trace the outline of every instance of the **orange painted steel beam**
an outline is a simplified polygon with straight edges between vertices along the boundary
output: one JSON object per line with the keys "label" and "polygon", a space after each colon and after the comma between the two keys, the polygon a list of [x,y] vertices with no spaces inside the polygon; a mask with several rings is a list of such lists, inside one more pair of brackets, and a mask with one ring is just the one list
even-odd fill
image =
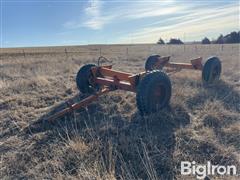
{"label": "orange painted steel beam", "polygon": [[119,89],[133,92],[137,91],[135,89],[135,86],[131,85],[131,83],[129,82],[116,80],[114,79],[110,79],[97,77],[95,80],[96,83],[102,85],[109,86],[107,87],[112,87],[116,89]]}
{"label": "orange painted steel beam", "polygon": [[98,99],[98,97],[102,95],[111,91],[113,91],[107,88],[101,91],[96,93],[96,94],[91,95],[79,102],[71,105],[69,105],[69,107],[64,109],[61,111],[47,118],[48,119],[46,120],[51,122],[64,115],[68,113],[73,112],[73,111],[81,108],[86,106],[90,103]]}
{"label": "orange painted steel beam", "polygon": [[100,66],[103,68],[112,69],[112,65],[106,65],[104,66]]}
{"label": "orange painted steel beam", "polygon": [[165,66],[169,61],[170,60],[170,56],[165,56],[167,57],[158,57],[157,61],[155,65],[155,67],[157,67],[161,68]]}
{"label": "orange painted steel beam", "polygon": [[146,71],[144,72],[142,72],[138,74],[135,74],[131,76],[129,76],[129,81],[132,86],[136,89],[136,87],[141,79],[143,78],[141,77],[144,77],[146,73]]}
{"label": "orange painted steel beam", "polygon": [[186,69],[194,69],[192,65],[193,64],[187,63],[178,63],[173,62],[165,64],[165,67],[175,68]]}
{"label": "orange painted steel beam", "polygon": [[201,70],[203,66],[202,65],[202,58],[200,57],[201,58],[197,58],[189,61],[191,61],[191,63],[183,63],[169,62],[164,65],[167,67],[173,68],[188,69]]}
{"label": "orange painted steel beam", "polygon": [[202,58],[203,57],[198,57],[198,58],[190,60],[191,63],[195,69],[202,70],[203,69]]}
{"label": "orange painted steel beam", "polygon": [[112,77],[112,78],[116,77],[121,81],[128,81],[130,76],[134,75],[130,73],[126,73],[124,72],[118,71],[103,67],[94,67],[91,69],[93,73],[95,76],[96,77],[97,77],[97,73],[99,73],[101,76],[106,77]]}

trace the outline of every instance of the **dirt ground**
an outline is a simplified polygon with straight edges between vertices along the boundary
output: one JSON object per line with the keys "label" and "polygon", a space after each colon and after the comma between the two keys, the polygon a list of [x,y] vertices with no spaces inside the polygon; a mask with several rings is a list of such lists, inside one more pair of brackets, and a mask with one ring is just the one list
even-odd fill
{"label": "dirt ground", "polygon": [[[240,170],[240,92],[240,45],[158,45],[104,45],[58,47],[1,49],[0,58],[0,179],[175,179],[194,179],[194,176],[180,176],[180,161],[195,161],[203,165],[210,160],[212,164],[229,165],[236,165]],[[212,87],[203,87],[201,80],[201,72],[188,70],[182,71],[170,76],[173,88],[170,107],[146,117],[141,117],[136,107],[135,93],[119,91],[109,93],[87,107],[76,111],[52,123],[43,122],[45,117],[57,111],[64,106],[64,101],[70,98],[77,101],[83,97],[76,88],[75,77],[81,65],[89,63],[97,63],[97,58],[101,55],[107,57],[112,61],[114,69],[134,73],[143,72],[145,60],[150,54],[171,55],[171,61],[186,62],[192,58],[202,56],[205,60],[211,56],[217,56],[221,59],[223,70],[220,82]],[[221,179],[221,176],[208,177],[212,179]],[[237,177],[229,176],[228,179],[237,179]]]}

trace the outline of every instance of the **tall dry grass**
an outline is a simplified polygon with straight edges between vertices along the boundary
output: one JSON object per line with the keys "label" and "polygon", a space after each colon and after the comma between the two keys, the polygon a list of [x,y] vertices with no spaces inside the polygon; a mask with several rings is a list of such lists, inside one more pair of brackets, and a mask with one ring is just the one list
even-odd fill
{"label": "tall dry grass", "polygon": [[[227,45],[222,48],[216,45],[206,46],[186,46],[184,51],[183,46],[146,46],[128,46],[128,56],[126,56],[126,46],[110,46],[102,47],[101,54],[111,58],[116,69],[135,73],[143,71],[144,63],[146,56],[152,53],[158,53],[162,55],[173,55],[173,60],[180,61],[186,58],[201,56],[206,57],[216,55],[222,60],[223,68],[222,80],[216,86],[206,88],[201,85],[201,72],[183,71],[172,75],[173,92],[170,107],[144,118],[140,116],[136,107],[134,93],[117,91],[104,96],[84,109],[79,110],[53,123],[48,123],[42,120],[46,116],[64,107],[63,101],[72,98],[75,102],[84,97],[78,93],[75,83],[75,75],[82,64],[96,62],[99,47],[71,47],[72,52],[79,51],[79,53],[70,53],[66,54],[52,48],[50,53],[38,53],[43,49],[25,49],[25,57],[21,52],[14,54],[17,50],[15,49],[8,55],[9,50],[2,51],[0,63],[0,179],[153,179],[194,179],[194,176],[180,176],[180,162],[185,160],[203,163],[210,161],[214,164],[230,165],[235,164],[239,168],[240,151],[239,96],[239,45]],[[208,178],[220,179],[220,176]]]}

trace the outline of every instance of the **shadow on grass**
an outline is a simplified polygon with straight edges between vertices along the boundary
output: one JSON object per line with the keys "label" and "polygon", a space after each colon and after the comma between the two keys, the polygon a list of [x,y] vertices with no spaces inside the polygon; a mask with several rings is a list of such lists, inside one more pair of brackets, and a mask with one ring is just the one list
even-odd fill
{"label": "shadow on grass", "polygon": [[233,146],[238,150],[240,149],[239,144],[240,142],[238,136],[239,133],[237,127],[236,129],[232,127],[232,131],[231,132],[228,128],[228,131],[224,130],[224,128],[229,127],[233,125],[237,122],[239,118],[237,114],[239,114],[240,112],[240,104],[239,106],[240,98],[240,93],[236,90],[235,90],[233,86],[221,80],[219,83],[209,87],[204,87],[204,89],[200,90],[198,94],[187,101],[187,104],[190,109],[200,109],[202,105],[203,107],[205,103],[205,102],[209,100],[216,100],[220,101],[223,105],[225,109],[229,111],[229,114],[227,113],[222,114],[221,117],[216,117],[212,115],[207,114],[204,118],[203,120],[203,124],[205,127],[212,128],[218,139],[220,143],[224,145]]}
{"label": "shadow on grass", "polygon": [[[141,117],[137,111],[129,118],[124,117],[117,109],[114,103],[106,106],[101,105],[101,103],[94,102],[85,109],[81,109],[72,114],[59,119],[51,123],[50,123],[45,120],[46,116],[50,115],[64,107],[64,104],[59,105],[48,114],[26,128],[25,132],[32,135],[44,132],[45,134],[44,138],[37,141],[34,148],[39,151],[52,143],[56,143],[56,141],[61,141],[60,135],[66,139],[70,137],[79,136],[83,138],[89,142],[95,140],[100,140],[102,157],[107,167],[108,166],[109,158],[107,154],[109,143],[113,144],[113,148],[116,156],[115,175],[118,178],[129,178],[130,173],[132,178],[138,178],[147,179],[154,175],[159,178],[168,179],[173,179],[175,175],[174,168],[173,155],[175,144],[175,136],[174,134],[177,129],[190,123],[190,118],[186,110],[179,106],[174,106],[168,109],[163,110],[146,117]],[[77,171],[69,171],[69,169],[77,169],[77,163],[73,163],[73,167],[67,168],[68,173],[74,175]],[[104,96],[101,100],[108,102],[108,96]]]}
{"label": "shadow on grass", "polygon": [[191,98],[187,101],[187,104],[190,109],[193,109],[197,107],[198,106],[203,106],[206,101],[216,99],[222,102],[223,103],[225,108],[233,111],[240,112],[240,108],[239,104],[240,98],[240,93],[235,90],[233,86],[221,80],[216,84],[208,87],[201,87],[205,89],[199,91],[201,92],[195,96]]}
{"label": "shadow on grass", "polygon": [[[133,179],[149,179],[153,176],[163,179],[174,179],[176,172],[173,158],[173,154],[176,142],[175,137],[175,133],[178,128],[183,127],[190,123],[190,118],[187,112],[183,107],[175,105],[168,109],[163,110],[146,117],[141,117],[137,112],[133,113],[131,117],[126,117],[117,107],[117,102],[112,102],[109,96],[104,96],[97,102],[90,104],[87,108],[76,111],[51,123],[45,121],[46,117],[56,112],[65,107],[65,104],[61,104],[53,109],[52,111],[42,117],[37,121],[26,128],[25,135],[43,133],[46,135],[37,140],[33,148],[37,153],[43,149],[50,149],[51,144],[61,143],[65,139],[71,138],[77,136],[82,138],[89,142],[96,140],[100,141],[100,153],[104,162],[106,169],[110,169],[109,160],[109,142],[112,144],[115,157],[115,176],[119,179],[127,179],[130,177]],[[236,105],[239,101],[239,93],[234,90],[233,87],[222,81],[217,85],[200,90],[200,93],[187,101],[188,108],[193,109],[203,105],[207,99],[217,99],[223,102],[224,106],[238,112],[240,108]],[[71,164],[66,157],[65,166],[65,171],[69,174],[74,176],[77,175],[79,160],[72,157]],[[196,84],[193,80],[189,85],[202,88],[200,84]],[[74,101],[79,99],[79,97],[74,97]],[[117,98],[120,102],[122,98]]]}

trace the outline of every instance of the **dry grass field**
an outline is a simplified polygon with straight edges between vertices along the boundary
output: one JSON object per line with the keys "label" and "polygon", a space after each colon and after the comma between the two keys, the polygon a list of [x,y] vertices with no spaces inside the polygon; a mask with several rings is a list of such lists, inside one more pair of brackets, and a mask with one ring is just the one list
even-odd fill
{"label": "dry grass field", "polygon": [[[194,179],[194,176],[180,176],[180,162],[186,160],[204,164],[210,160],[212,164],[235,165],[240,169],[240,92],[240,45],[168,45],[150,45],[94,45],[90,46],[1,49],[0,60],[0,179],[132,179]],[[186,70],[170,76],[173,88],[173,92],[169,109],[165,109],[149,116],[142,118],[137,110],[134,93],[121,91],[112,92],[104,96],[84,109],[79,110],[50,124],[41,120],[49,114],[53,113],[63,106],[64,101],[70,98],[76,101],[83,97],[76,88],[75,77],[81,65],[88,63],[96,63],[98,56],[102,55],[112,60],[114,69],[135,73],[143,71],[145,60],[150,54],[171,55],[171,61],[186,62],[190,59],[201,56],[205,59],[210,56],[218,56],[222,62],[223,70],[221,81],[213,87],[203,87],[201,81],[201,72]],[[212,179],[221,179],[221,176],[216,176]]]}

